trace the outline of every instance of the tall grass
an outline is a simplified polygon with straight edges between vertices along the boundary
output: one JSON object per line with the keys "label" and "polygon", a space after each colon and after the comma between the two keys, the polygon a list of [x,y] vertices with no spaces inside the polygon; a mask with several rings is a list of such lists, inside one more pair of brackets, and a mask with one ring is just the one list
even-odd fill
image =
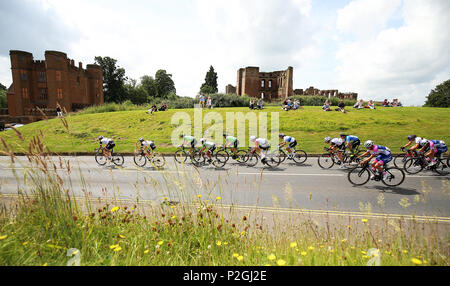
{"label": "tall grass", "polygon": [[[146,185],[153,187],[158,194],[158,200],[152,203],[135,200],[124,201],[111,197],[95,200],[89,193],[89,188],[84,184],[84,197],[74,197],[71,178],[78,171],[62,158],[44,156],[46,149],[41,140],[41,136],[36,136],[30,141],[27,156],[29,167],[24,175],[31,189],[19,185],[18,199],[9,204],[3,201],[0,214],[0,265],[64,265],[78,257],[81,265],[366,265],[370,264],[391,265],[448,265],[448,232],[439,231],[439,225],[434,221],[425,221],[387,218],[379,219],[371,218],[370,213],[362,218],[321,216],[317,217],[307,211],[296,213],[274,214],[263,210],[241,209],[233,205],[223,205],[221,194],[233,194],[233,185],[218,194],[212,191],[217,182],[228,178],[202,179],[196,169],[191,173],[181,167],[180,172],[171,173],[163,171],[163,181],[158,181],[146,175]],[[2,142],[14,168],[16,159],[7,142]],[[287,187],[285,191],[287,200],[292,189]],[[255,178],[253,184],[256,189],[261,182]],[[14,171],[18,182],[20,177],[19,171]]]}

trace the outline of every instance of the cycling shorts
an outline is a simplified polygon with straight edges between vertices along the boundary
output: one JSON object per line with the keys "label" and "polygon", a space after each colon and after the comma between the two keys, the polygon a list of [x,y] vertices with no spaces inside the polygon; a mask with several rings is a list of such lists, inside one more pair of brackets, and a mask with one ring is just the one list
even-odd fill
{"label": "cycling shorts", "polygon": [[375,162],[381,163],[381,165],[385,165],[390,162],[393,158],[392,159],[392,155],[387,155],[381,154],[376,157]]}

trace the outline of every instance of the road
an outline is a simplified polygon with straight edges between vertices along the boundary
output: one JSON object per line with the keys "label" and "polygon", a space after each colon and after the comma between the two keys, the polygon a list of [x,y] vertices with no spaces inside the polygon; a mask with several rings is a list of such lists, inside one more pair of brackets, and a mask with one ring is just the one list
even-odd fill
{"label": "road", "polygon": [[[197,170],[189,163],[184,165],[176,164],[171,157],[166,156],[166,164],[163,170],[155,170],[151,167],[137,168],[132,157],[126,157],[123,167],[98,166],[92,156],[62,157],[63,162],[70,162],[71,172],[68,176],[66,167],[61,168],[58,157],[51,158],[56,164],[57,172],[76,197],[82,197],[85,190],[91,197],[110,198],[161,203],[167,196],[170,201],[181,202],[190,201],[200,193],[203,199],[215,200],[220,197],[220,204],[252,209],[256,206],[275,211],[309,210],[313,212],[328,212],[360,214],[370,209],[372,213],[383,213],[397,215],[410,215],[434,217],[450,220],[450,206],[449,202],[450,186],[450,177],[442,177],[430,172],[426,172],[415,175],[408,175],[400,187],[393,188],[385,186],[380,182],[370,181],[362,187],[353,187],[347,179],[347,171],[335,167],[325,170],[320,168],[317,163],[317,158],[308,158],[307,162],[301,166],[285,162],[275,169],[263,168],[261,163],[252,168],[235,163],[226,165],[223,169],[218,170],[213,167],[202,167]],[[9,157],[0,157],[0,193],[5,197],[13,197],[19,189],[29,191],[30,180],[24,180],[24,173],[34,169],[25,157],[18,157],[13,165]]]}

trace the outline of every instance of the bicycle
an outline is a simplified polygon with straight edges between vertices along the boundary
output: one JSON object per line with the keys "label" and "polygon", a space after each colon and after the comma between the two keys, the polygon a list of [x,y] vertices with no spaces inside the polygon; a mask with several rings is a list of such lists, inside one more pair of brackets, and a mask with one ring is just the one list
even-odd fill
{"label": "bicycle", "polygon": [[405,171],[409,174],[416,174],[424,169],[428,169],[434,171],[440,175],[444,176],[450,174],[450,169],[449,158],[445,159],[442,155],[438,158],[436,158],[437,162],[433,166],[429,166],[429,162],[426,159],[424,154],[419,152],[416,157],[412,157],[406,160],[403,167]]}
{"label": "bicycle", "polygon": [[193,159],[193,164],[197,167],[206,166],[212,163],[216,168],[222,168],[227,162],[229,158],[229,154],[227,152],[223,152],[221,153],[212,151],[211,154],[211,158],[208,157],[205,151],[205,150],[201,152],[199,150],[195,152]]}
{"label": "bicycle", "polygon": [[[188,148],[182,145],[183,146],[179,146],[177,150],[174,153],[174,158],[177,163],[185,163],[188,157],[192,160],[190,161],[193,162],[193,155],[192,157],[189,149],[191,148]],[[193,153],[197,152],[198,148],[194,148],[194,149]]]}
{"label": "bicycle", "polygon": [[[98,148],[100,149],[94,149],[95,153],[96,151],[95,158],[96,162],[100,165],[102,166],[106,164],[107,162],[107,157],[104,151],[106,149],[103,147]],[[111,162],[118,166],[122,166],[124,163],[124,158],[121,154],[117,153],[114,153],[112,149],[111,151]]]}
{"label": "bicycle", "polygon": [[[265,164],[270,167],[274,168],[280,165],[281,161],[281,159],[278,152],[268,151],[266,155],[266,157]],[[250,167],[255,167],[258,162],[260,158],[260,156],[258,153],[254,152],[251,153],[252,147],[249,147],[246,157],[246,164]]]}
{"label": "bicycle", "polygon": [[387,173],[384,175],[377,170],[373,170],[368,163],[367,163],[360,166],[359,165],[349,171],[347,177],[350,183],[356,186],[360,186],[365,184],[369,181],[371,177],[371,173],[374,175],[373,180],[380,181],[387,186],[392,187],[398,186],[398,185],[402,184],[405,178],[405,174],[401,168],[395,167],[391,167],[385,166],[384,171]]}
{"label": "bicycle", "polygon": [[240,149],[242,150],[237,150],[237,157],[234,156],[236,156],[232,150],[229,150],[233,147],[227,146],[229,147],[223,146],[221,147],[220,147],[216,154],[216,155],[221,154],[225,157],[227,157],[227,163],[229,159],[229,157],[231,157],[239,163],[245,163],[246,161],[247,156],[247,151]]}
{"label": "bicycle", "polygon": [[342,150],[335,151],[329,148],[325,147],[324,146],[324,150],[329,152],[319,155],[318,159],[318,163],[320,167],[324,169],[328,169],[330,168],[335,164],[339,164],[341,163],[339,158],[337,154],[337,152],[343,152],[342,156],[344,165],[346,168],[350,168],[359,163],[360,160],[357,157],[361,155],[362,151],[357,149],[355,153],[353,154],[341,151]]}
{"label": "bicycle", "polygon": [[165,164],[165,158],[161,154],[153,152],[150,153],[143,150],[141,150],[134,153],[134,161],[136,165],[140,167],[144,167],[148,160],[154,167],[158,168],[162,168]]}
{"label": "bicycle", "polygon": [[[394,157],[393,162],[395,166],[395,167],[402,168],[407,159],[411,157],[417,157],[417,151],[415,150],[413,151],[409,149],[407,149],[405,153],[406,154],[399,154]],[[404,148],[401,148],[402,151],[404,151]]]}
{"label": "bicycle", "polygon": [[293,152],[294,156],[293,154],[292,158],[288,158],[287,151],[286,153],[284,149],[283,151],[283,147],[279,146],[279,154],[281,162],[279,163],[283,163],[286,159],[286,158],[291,159],[296,163],[300,165],[305,163],[307,159],[308,155],[307,154],[304,150],[298,150],[294,148],[291,148]]}

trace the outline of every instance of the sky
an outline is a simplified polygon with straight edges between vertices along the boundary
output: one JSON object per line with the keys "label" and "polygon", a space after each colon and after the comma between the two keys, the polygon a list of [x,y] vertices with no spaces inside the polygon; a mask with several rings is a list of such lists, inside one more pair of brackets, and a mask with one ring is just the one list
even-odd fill
{"label": "sky", "polygon": [[218,74],[218,92],[224,92],[227,84],[236,85],[237,69],[248,66],[257,66],[264,72],[283,70],[292,65],[294,71],[294,89],[305,89],[311,86],[320,89],[337,89],[342,92],[358,92],[358,98],[378,100],[398,98],[404,105],[423,105],[429,92],[437,85],[450,78],[450,1],[446,0],[218,0],[131,0],[127,1],[107,0],[0,0],[0,83],[9,86],[12,82],[9,50],[21,50],[33,53],[35,60],[43,60],[45,50],[56,50],[64,52],[77,63],[81,61],[84,65],[94,63],[95,56],[107,56],[117,59],[119,66],[125,68],[127,77],[138,80],[144,75],[154,76],[157,70],[163,69],[172,75],[178,95],[193,97],[197,95],[211,64]]}

